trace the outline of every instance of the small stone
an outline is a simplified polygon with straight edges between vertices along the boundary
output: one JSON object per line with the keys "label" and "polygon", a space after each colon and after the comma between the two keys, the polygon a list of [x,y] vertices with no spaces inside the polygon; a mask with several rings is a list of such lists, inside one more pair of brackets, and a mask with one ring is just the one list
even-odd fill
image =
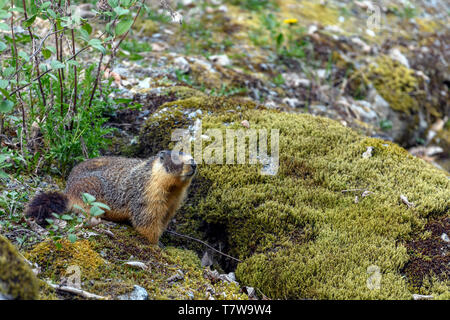
{"label": "small stone", "polygon": [[183,57],[179,57],[175,59],[174,60],[174,64],[178,70],[179,70],[184,74],[189,73],[191,69],[189,64],[187,60]]}
{"label": "small stone", "polygon": [[441,236],[441,239],[446,242],[448,242],[446,243],[450,242],[450,240],[449,236],[445,233],[444,232]]}
{"label": "small stone", "polygon": [[257,297],[255,289],[252,287],[244,287],[244,289],[246,293],[250,299],[255,300],[259,298]]}
{"label": "small stone", "polygon": [[403,203],[409,207],[407,208],[411,208],[415,206],[413,203],[409,202],[408,198],[404,195],[400,195],[400,198]]}
{"label": "small stone", "polygon": [[207,267],[212,265],[213,264],[213,260],[210,256],[207,251],[205,251],[201,260],[201,266],[203,267]]}
{"label": "small stone", "polygon": [[298,87],[309,88],[311,84],[311,81],[307,79],[303,78],[294,73],[286,73],[282,75],[286,85],[293,88]]}
{"label": "small stone", "polygon": [[243,120],[241,123],[241,125],[248,129],[250,128],[250,124],[248,120]]}
{"label": "small stone", "polygon": [[392,59],[397,61],[403,65],[408,68],[410,68],[409,62],[407,58],[401,52],[398,48],[394,48],[396,49],[392,49],[389,55],[391,59]]}
{"label": "small stone", "polygon": [[150,78],[145,78],[145,79],[141,81],[138,83],[138,87],[141,89],[149,89],[150,87],[150,86],[152,79]]}
{"label": "small stone", "polygon": [[184,280],[184,274],[181,270],[177,270],[177,273],[174,275],[168,278],[167,281],[170,285],[171,284],[178,281]]}
{"label": "small stone", "polygon": [[300,100],[296,98],[285,98],[281,101],[286,104],[290,107],[293,108],[297,108],[301,106]]}
{"label": "small stone", "polygon": [[193,300],[195,297],[194,298],[194,293],[190,291],[188,291],[187,294],[189,298],[189,299]]}
{"label": "small stone", "polygon": [[220,6],[216,9],[220,12],[227,13],[228,11],[228,9],[226,5],[222,5]]}
{"label": "small stone", "polygon": [[209,59],[210,60],[214,63],[223,67],[231,65],[231,61],[228,57],[227,55],[212,55],[214,56],[210,56]]}
{"label": "small stone", "polygon": [[118,296],[117,299],[120,300],[148,300],[149,296],[147,292],[144,288],[137,285],[134,285],[134,289],[132,292]]}
{"label": "small stone", "polygon": [[372,153],[374,149],[375,148],[370,146],[368,147],[367,148],[366,152],[364,152],[362,156],[364,159],[368,159],[368,158],[372,157]]}
{"label": "small stone", "polygon": [[319,28],[315,25],[311,25],[308,29],[308,35],[311,35],[315,33],[318,29]]}
{"label": "small stone", "polygon": [[325,79],[326,77],[326,73],[328,72],[324,69],[320,69],[318,70],[317,71],[317,77],[320,79]]}
{"label": "small stone", "polygon": [[413,294],[413,300],[432,300],[435,298],[431,295],[425,295]]}

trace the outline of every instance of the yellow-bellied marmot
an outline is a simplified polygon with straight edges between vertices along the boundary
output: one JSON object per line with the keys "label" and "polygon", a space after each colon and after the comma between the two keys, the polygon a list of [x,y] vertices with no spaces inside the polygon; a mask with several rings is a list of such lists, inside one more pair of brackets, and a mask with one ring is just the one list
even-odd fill
{"label": "yellow-bellied marmot", "polygon": [[39,194],[28,204],[25,215],[29,217],[33,217],[38,224],[44,225],[53,212],[59,214],[72,209],[74,205],[85,206],[82,200],[82,193],[88,193],[96,197],[97,201],[107,204],[112,209],[105,212],[104,218],[114,221],[122,221],[129,220],[134,227],[153,244],[157,244],[159,238],[185,197],[187,190],[196,171],[196,164],[192,157],[181,152],[161,151],[155,156],[145,160],[119,157],[101,157],[87,160],[74,167],[69,176],[64,194],[56,191]]}

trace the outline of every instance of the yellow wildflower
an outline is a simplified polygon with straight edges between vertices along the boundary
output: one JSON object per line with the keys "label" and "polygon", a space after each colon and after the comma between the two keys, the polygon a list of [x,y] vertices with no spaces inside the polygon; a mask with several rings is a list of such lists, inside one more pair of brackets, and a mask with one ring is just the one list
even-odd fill
{"label": "yellow wildflower", "polygon": [[298,20],[294,18],[290,18],[292,19],[285,19],[283,22],[286,24],[294,24],[298,23]]}

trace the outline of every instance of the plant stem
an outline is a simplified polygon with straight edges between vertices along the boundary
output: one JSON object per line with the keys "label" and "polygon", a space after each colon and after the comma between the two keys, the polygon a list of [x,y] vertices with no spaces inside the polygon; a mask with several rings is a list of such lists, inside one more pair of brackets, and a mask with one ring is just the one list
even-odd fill
{"label": "plant stem", "polygon": [[96,77],[96,81],[95,81],[93,90],[92,90],[89,102],[88,108],[90,109],[92,105],[93,97],[94,99],[95,92],[97,88],[100,77],[101,67],[103,61],[104,55],[105,54],[101,53],[101,57],[100,58],[98,67]]}
{"label": "plant stem", "polygon": [[[44,92],[42,85],[42,83],[39,76],[40,76],[39,65],[37,57],[35,55],[34,59],[35,63],[35,68],[37,76],[39,88],[41,94],[42,102],[43,100],[43,105],[46,105],[46,100]],[[32,43],[32,50],[34,53],[34,46],[35,48],[34,41],[34,36],[31,30],[31,29],[30,25],[27,29],[31,39]],[[26,0],[22,0],[24,15],[25,20],[28,20],[26,2]],[[13,1],[11,1],[11,8],[13,5]]]}

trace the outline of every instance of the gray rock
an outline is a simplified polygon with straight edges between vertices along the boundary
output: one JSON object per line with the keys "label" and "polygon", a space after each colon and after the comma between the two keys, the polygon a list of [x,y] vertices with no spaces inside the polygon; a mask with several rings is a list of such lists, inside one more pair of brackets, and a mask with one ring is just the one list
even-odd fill
{"label": "gray rock", "polygon": [[177,273],[174,275],[168,278],[167,281],[170,284],[172,284],[178,281],[184,280],[184,274],[181,270],[177,270]]}
{"label": "gray rock", "polygon": [[174,58],[174,63],[175,67],[185,74],[190,72],[191,69],[190,66],[189,62],[183,57],[179,57],[175,59]]}
{"label": "gray rock", "polygon": [[134,290],[131,292],[117,297],[118,300],[148,300],[149,296],[147,292],[144,288],[137,285],[134,285]]}
{"label": "gray rock", "polygon": [[213,265],[213,260],[210,256],[207,251],[205,251],[201,260],[201,266],[203,267],[207,267]]}
{"label": "gray rock", "polygon": [[227,55],[212,55],[214,56],[210,56],[209,59],[210,60],[214,63],[223,67],[231,65],[231,61],[228,57]]}

